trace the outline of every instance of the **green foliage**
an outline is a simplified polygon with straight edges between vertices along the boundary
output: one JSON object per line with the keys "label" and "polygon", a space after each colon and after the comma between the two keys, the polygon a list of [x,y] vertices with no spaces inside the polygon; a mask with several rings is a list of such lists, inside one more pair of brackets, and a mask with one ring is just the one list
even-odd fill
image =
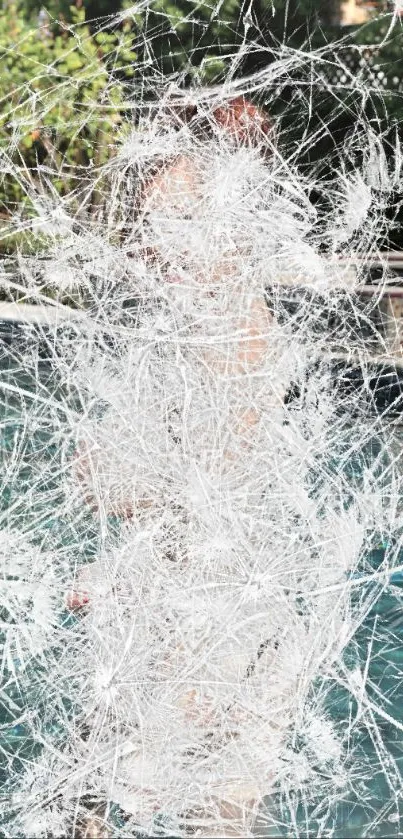
{"label": "green foliage", "polygon": [[201,2],[196,4],[188,0],[152,0],[147,12],[147,32],[150,36],[148,46],[161,70],[166,73],[180,71],[184,74],[184,81],[195,76],[205,83],[218,80],[224,69],[229,67],[238,48],[246,41],[255,45],[253,51],[246,51],[244,58],[237,63],[237,75],[247,74],[270,61],[270,52],[282,45],[299,48],[322,26],[331,26],[337,18],[340,0],[257,0],[247,5],[243,0],[222,0],[218,3]]}
{"label": "green foliage", "polygon": [[[71,22],[71,0],[22,0],[20,6],[21,12],[26,20],[36,21],[41,8],[45,7],[49,14],[52,20],[58,21],[61,17],[70,22]],[[86,13],[86,19],[90,21],[96,18],[101,18],[116,14],[121,10],[121,0],[84,0],[84,6]]]}
{"label": "green foliage", "polygon": [[25,20],[30,20],[36,22],[40,11],[44,6],[52,19],[56,20],[60,18],[61,16],[67,20],[70,20],[70,6],[71,0],[44,0],[23,0],[19,7],[22,14]]}
{"label": "green foliage", "polygon": [[[271,114],[282,121],[282,136],[294,146],[301,145],[307,150],[301,164],[330,159],[329,152],[354,125],[355,115],[362,107],[362,96],[355,96],[331,72],[349,54],[349,72],[356,78],[369,79],[371,91],[365,102],[367,115],[385,119],[386,112],[402,122],[403,35],[400,25],[389,32],[390,16],[384,16],[351,34],[351,43],[333,59],[331,42],[341,34],[334,24],[341,0],[255,0],[249,5],[240,0],[220,0],[219,4],[186,0],[152,0],[146,12],[136,11],[129,0],[84,0],[85,6],[68,6],[69,0],[49,0],[47,7],[51,16],[49,33],[38,31],[37,18],[41,0],[24,0],[21,7],[11,0],[0,21],[0,152],[2,159],[0,186],[0,253],[27,239],[8,231],[7,213],[17,210],[22,220],[34,213],[35,200],[50,187],[74,204],[76,188],[88,183],[89,197],[85,212],[98,207],[101,184],[93,190],[94,174],[113,152],[116,140],[116,127],[125,112],[126,95],[135,81],[139,66],[145,79],[150,59],[164,73],[178,72],[180,82],[220,83],[230,69],[237,77],[247,75],[270,63],[284,46],[307,50],[328,43],[329,85],[318,86],[307,125],[301,118],[308,79],[289,77],[273,97],[269,90],[265,99]],[[86,10],[97,17],[115,13],[121,7],[127,9],[127,21],[118,27],[109,26],[98,32],[86,22]],[[234,57],[245,40],[255,46],[234,64]],[[313,143],[302,142],[302,133],[305,139],[312,133]],[[62,13],[66,22],[54,23]],[[309,72],[309,64],[297,73]],[[330,93],[333,84],[338,96]]]}
{"label": "green foliage", "polygon": [[385,113],[400,124],[403,120],[403,30],[400,22],[391,27],[391,16],[383,16],[374,19],[366,26],[354,33],[354,43],[358,45],[360,52],[366,62],[365,71],[366,77],[372,84],[373,98],[378,116],[385,118]]}
{"label": "green foliage", "polygon": [[[133,75],[136,55],[132,48],[132,37],[129,32],[91,34],[86,22],[84,9],[70,8],[73,26],[46,35],[21,17],[15,4],[10,4],[7,15],[0,18],[0,150],[2,159],[0,187],[0,215],[7,216],[11,209],[28,216],[36,196],[40,196],[43,184],[40,164],[46,164],[46,177],[56,191],[63,194],[72,192],[78,184],[83,182],[89,169],[102,164],[108,158],[117,124],[120,120],[126,82]],[[4,249],[8,249],[5,224],[0,239]],[[114,81],[110,71],[112,65],[121,78]]]}

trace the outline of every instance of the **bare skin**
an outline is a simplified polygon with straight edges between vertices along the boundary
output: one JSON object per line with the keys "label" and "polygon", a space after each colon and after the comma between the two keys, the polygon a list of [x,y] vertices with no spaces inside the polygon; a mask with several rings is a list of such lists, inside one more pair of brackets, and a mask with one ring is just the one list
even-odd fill
{"label": "bare skin", "polygon": [[[272,318],[263,295],[256,294],[248,300],[246,309],[235,323],[236,333],[239,337],[233,347],[231,355],[220,354],[215,350],[203,350],[204,361],[213,376],[246,376],[264,365],[269,345]],[[143,197],[145,213],[154,209],[188,216],[197,202],[200,194],[200,178],[189,158],[183,156],[145,186]],[[260,792],[255,786],[246,784],[235,788],[223,789],[218,795],[215,803],[220,827],[213,823],[205,812],[206,834],[201,827],[197,835],[213,837],[242,837],[246,823],[252,821],[260,800]],[[199,719],[202,725],[208,720],[210,709],[204,702],[199,706],[195,690],[190,690],[178,702],[189,722]],[[260,418],[259,412],[247,404],[235,417],[232,431],[238,437],[247,440],[248,434],[258,425]],[[84,576],[79,577],[67,601],[68,608],[78,610],[89,606],[90,596]],[[236,259],[232,258],[232,270],[230,258],[223,266],[218,265],[211,273],[210,280],[215,286],[222,276],[227,282],[232,271],[236,272]],[[107,511],[123,518],[131,518],[136,513],[129,502],[119,508]],[[80,459],[77,477],[87,484],[85,453]],[[180,278],[168,265],[166,273],[166,282],[180,282]],[[158,259],[158,254],[151,249],[147,254],[151,260]],[[224,456],[230,460],[237,455],[228,450]],[[185,822],[192,822],[191,814],[185,814]],[[188,256],[184,245],[183,260]],[[232,714],[236,723],[236,712],[234,708]],[[198,814],[198,818],[203,822],[203,814]]]}
{"label": "bare skin", "polygon": [[96,815],[89,814],[77,827],[74,835],[74,839],[110,839],[111,835],[111,831],[105,823],[103,819]]}
{"label": "bare skin", "polygon": [[[204,361],[213,376],[246,376],[262,367],[268,350],[273,319],[268,309],[264,296],[256,293],[245,302],[246,309],[233,324],[239,338],[229,353],[224,351],[220,352],[216,349],[203,351]],[[155,211],[165,214],[174,213],[178,218],[191,216],[197,207],[201,192],[201,177],[190,158],[181,156],[168,168],[145,185],[142,200],[145,213]],[[197,280],[202,285],[211,284],[214,288],[220,280],[227,281],[236,271],[236,254],[231,254],[231,258],[216,265],[208,277],[201,277]],[[85,493],[86,502],[96,511],[97,505],[89,486],[88,476],[92,473],[87,454],[78,449],[75,473],[80,483],[88,488]],[[259,414],[252,406],[241,409],[233,427],[234,433],[242,437],[259,422]],[[105,513],[127,519],[132,518],[135,513],[131,499],[106,508]],[[176,283],[182,280],[168,265],[164,274],[166,281]],[[141,499],[136,503],[140,509],[152,506],[152,499]],[[185,262],[187,255],[185,244],[178,259]],[[158,254],[153,252],[149,259],[158,259]],[[225,454],[230,460],[233,456],[229,452]]]}

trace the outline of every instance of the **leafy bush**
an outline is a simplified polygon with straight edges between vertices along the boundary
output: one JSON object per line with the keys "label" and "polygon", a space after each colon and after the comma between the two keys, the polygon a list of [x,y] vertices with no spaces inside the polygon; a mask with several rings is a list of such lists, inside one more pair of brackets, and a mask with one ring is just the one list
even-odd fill
{"label": "leafy bush", "polygon": [[[58,25],[56,30],[47,34],[24,20],[13,3],[0,19],[0,59],[3,70],[0,74],[0,152],[1,156],[0,211],[4,221],[12,211],[27,217],[36,199],[40,199],[45,181],[59,194],[71,193],[94,166],[102,164],[109,156],[116,125],[120,121],[125,93],[125,81],[133,77],[136,54],[132,48],[132,36],[127,26],[117,32],[102,31],[93,35],[85,21],[84,9],[70,8],[73,25]],[[113,64],[115,76],[111,75],[110,68]],[[3,243],[3,250],[7,248],[7,238]]]}

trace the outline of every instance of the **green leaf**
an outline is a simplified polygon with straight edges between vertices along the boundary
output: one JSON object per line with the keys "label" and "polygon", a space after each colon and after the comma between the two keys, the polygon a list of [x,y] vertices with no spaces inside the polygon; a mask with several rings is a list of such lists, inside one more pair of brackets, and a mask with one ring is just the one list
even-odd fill
{"label": "green leaf", "polygon": [[71,52],[67,57],[66,62],[67,69],[74,72],[74,71],[83,67],[83,62],[79,55],[75,52]]}

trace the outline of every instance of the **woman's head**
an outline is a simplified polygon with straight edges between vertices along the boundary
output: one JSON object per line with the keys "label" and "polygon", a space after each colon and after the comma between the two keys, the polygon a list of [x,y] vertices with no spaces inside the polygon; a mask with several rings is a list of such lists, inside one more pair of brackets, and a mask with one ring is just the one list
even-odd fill
{"label": "woman's head", "polygon": [[275,140],[273,123],[266,112],[260,107],[255,105],[248,99],[241,95],[218,104],[188,104],[183,106],[170,102],[158,112],[158,121],[163,131],[170,127],[179,130],[186,126],[193,135],[202,141],[219,137],[220,133],[238,147],[244,146],[257,148],[263,157],[271,154]]}
{"label": "woman's head", "polygon": [[265,112],[244,97],[240,96],[213,110],[212,117],[218,127],[226,131],[235,141],[239,145],[245,145],[249,147],[258,147],[261,153],[267,153],[272,146],[274,138],[273,125]]}
{"label": "woman's head", "polygon": [[176,129],[184,128],[186,137],[183,146],[178,142],[178,153],[162,163],[143,184],[140,202],[143,233],[149,258],[159,267],[162,278],[169,282],[198,281],[215,283],[234,273],[234,260],[242,249],[241,236],[245,237],[248,226],[247,210],[248,198],[241,192],[251,191],[248,182],[256,171],[258,180],[262,178],[262,167],[273,144],[273,126],[265,113],[243,97],[238,97],[209,110],[193,106],[181,111],[174,109],[170,119]]}

